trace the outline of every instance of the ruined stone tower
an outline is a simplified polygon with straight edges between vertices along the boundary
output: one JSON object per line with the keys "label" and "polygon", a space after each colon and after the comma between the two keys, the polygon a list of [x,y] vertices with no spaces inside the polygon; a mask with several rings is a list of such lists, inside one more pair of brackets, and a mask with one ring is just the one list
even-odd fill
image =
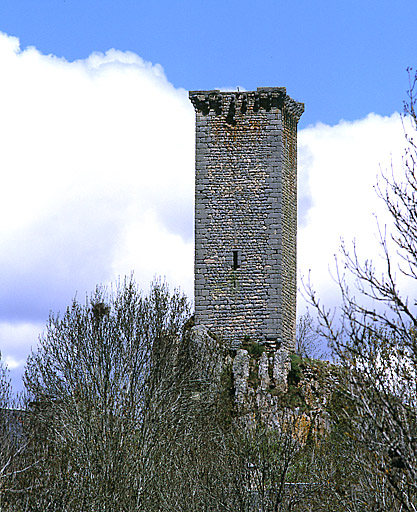
{"label": "ruined stone tower", "polygon": [[296,303],[297,156],[297,124],[305,106],[291,99],[284,88],[259,88],[250,92],[190,91],[189,95],[196,112],[195,263],[195,319],[197,325],[205,325],[233,348],[239,348],[245,339],[264,343],[270,350],[283,349],[293,352],[295,341]]}

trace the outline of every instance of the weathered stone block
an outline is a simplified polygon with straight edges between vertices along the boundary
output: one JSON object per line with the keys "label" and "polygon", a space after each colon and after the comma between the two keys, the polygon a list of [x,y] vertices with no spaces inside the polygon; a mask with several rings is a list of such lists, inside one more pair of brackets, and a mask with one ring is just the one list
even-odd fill
{"label": "weathered stone block", "polygon": [[288,385],[288,374],[291,368],[290,360],[288,351],[284,349],[279,349],[274,353],[273,368],[273,377],[275,385],[278,390],[282,392],[286,392]]}
{"label": "weathered stone block", "polygon": [[242,404],[247,394],[248,388],[249,371],[249,367],[250,357],[246,349],[239,349],[233,361],[233,366],[232,368],[234,381],[235,393],[235,399],[238,404]]}

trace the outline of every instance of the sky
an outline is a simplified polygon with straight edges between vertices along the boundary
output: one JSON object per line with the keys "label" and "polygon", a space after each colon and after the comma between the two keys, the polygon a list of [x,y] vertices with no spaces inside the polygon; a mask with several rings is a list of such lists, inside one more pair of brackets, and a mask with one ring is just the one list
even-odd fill
{"label": "sky", "polygon": [[[380,270],[377,228],[390,222],[374,188],[382,169],[400,170],[405,144],[401,115],[408,85],[407,67],[416,65],[417,41],[415,37],[416,3],[407,1],[257,0],[182,0],[117,0],[0,0],[0,173],[0,350],[17,388],[27,357],[44,328],[50,311],[63,311],[75,295],[80,301],[100,283],[110,283],[133,272],[137,282],[145,291],[154,277],[162,276],[173,287],[180,287],[191,299],[193,294],[194,117],[187,91],[285,86],[291,97],[306,104],[298,127],[299,195],[298,268],[300,288],[308,275],[323,301],[334,307],[338,299],[334,282],[335,260],[342,237],[348,245],[355,239],[361,258],[372,258]],[[305,311],[305,301],[300,293],[299,314]]]}

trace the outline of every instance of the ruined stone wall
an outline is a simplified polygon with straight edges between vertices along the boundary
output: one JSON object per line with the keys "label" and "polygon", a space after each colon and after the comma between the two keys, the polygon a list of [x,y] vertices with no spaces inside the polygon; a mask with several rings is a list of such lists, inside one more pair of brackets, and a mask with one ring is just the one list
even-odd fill
{"label": "ruined stone wall", "polygon": [[196,183],[195,216],[195,316],[197,325],[205,325],[224,340],[231,348],[239,348],[246,335],[275,349],[280,347],[293,351],[295,336],[296,293],[296,137],[297,123],[304,107],[287,96],[285,88],[263,88],[253,92],[221,93],[217,91],[190,91],[190,97],[196,111]]}

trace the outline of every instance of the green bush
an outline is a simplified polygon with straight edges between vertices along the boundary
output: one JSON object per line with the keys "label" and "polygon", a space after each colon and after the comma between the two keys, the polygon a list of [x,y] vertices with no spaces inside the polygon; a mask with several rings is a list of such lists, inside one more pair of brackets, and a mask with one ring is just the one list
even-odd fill
{"label": "green bush", "polygon": [[265,347],[262,345],[256,342],[251,342],[248,347],[248,351],[250,355],[256,358],[259,358],[265,350]]}
{"label": "green bush", "polygon": [[303,369],[305,368],[305,364],[302,358],[295,354],[290,354],[291,365],[291,369],[289,373],[288,378],[289,385],[293,385],[295,386],[299,383],[302,378],[303,374]]}

